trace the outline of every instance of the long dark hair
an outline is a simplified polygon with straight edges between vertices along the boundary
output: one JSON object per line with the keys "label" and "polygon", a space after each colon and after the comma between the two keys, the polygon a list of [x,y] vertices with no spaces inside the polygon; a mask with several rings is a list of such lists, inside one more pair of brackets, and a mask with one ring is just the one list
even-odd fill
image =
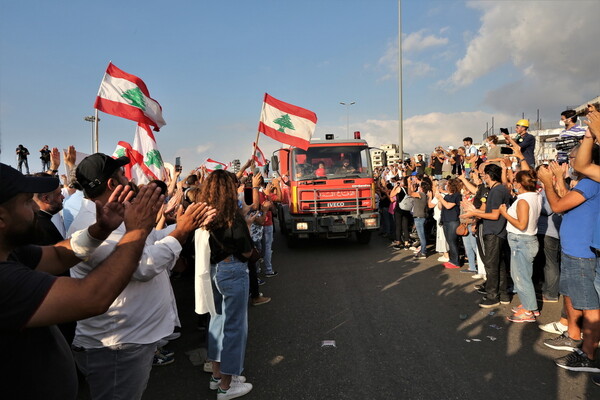
{"label": "long dark hair", "polygon": [[235,175],[225,170],[216,170],[208,175],[201,187],[197,201],[206,203],[217,210],[214,220],[208,225],[208,230],[213,231],[220,228],[233,226],[235,216],[238,211],[238,204],[236,196],[237,192],[237,179]]}

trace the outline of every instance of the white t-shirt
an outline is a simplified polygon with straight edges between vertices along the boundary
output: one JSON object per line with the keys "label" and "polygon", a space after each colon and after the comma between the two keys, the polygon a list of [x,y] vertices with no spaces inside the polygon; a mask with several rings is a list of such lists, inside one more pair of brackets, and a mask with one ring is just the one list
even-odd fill
{"label": "white t-shirt", "polygon": [[520,201],[526,201],[529,205],[529,215],[528,224],[525,230],[520,230],[515,227],[511,223],[507,223],[506,228],[507,231],[515,234],[536,235],[538,230],[537,226],[542,206],[542,199],[539,193],[535,192],[526,192],[518,195],[516,200],[507,211],[510,216],[517,219],[517,203]]}

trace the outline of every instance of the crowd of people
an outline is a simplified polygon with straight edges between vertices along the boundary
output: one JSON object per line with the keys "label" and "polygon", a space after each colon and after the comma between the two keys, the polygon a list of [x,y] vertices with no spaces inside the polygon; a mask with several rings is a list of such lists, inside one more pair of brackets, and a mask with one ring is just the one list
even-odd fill
{"label": "crowd of people", "polygon": [[[61,159],[58,149],[49,150],[49,160],[44,172],[27,175],[1,163],[0,211],[2,310],[0,317],[0,334],[6,343],[12,343],[8,355],[18,363],[4,379],[12,384],[6,389],[8,398],[76,398],[78,388],[76,368],[86,380],[93,399],[140,399],[147,385],[151,367],[172,364],[174,355],[164,346],[179,336],[180,323],[170,277],[190,265],[198,266],[205,260],[210,282],[207,293],[212,293],[214,307],[199,320],[207,327],[208,360],[203,369],[211,374],[208,385],[221,400],[243,396],[253,388],[242,375],[246,342],[248,305],[259,306],[271,301],[258,290],[264,279],[278,276],[272,264],[273,220],[274,202],[280,200],[281,190],[279,179],[267,182],[258,170],[248,173],[249,161],[237,175],[220,169],[209,174],[203,167],[180,180],[181,170],[176,170],[164,181],[154,181],[138,186],[125,177],[123,167],[130,162],[127,157],[113,158],[99,152],[78,161],[72,145],[62,156],[67,172],[60,185],[57,175]],[[38,376],[38,385],[28,385],[27,376]],[[194,257],[204,244],[208,257]],[[193,237],[200,231],[207,232],[205,240]]]}
{"label": "crowd of people", "polygon": [[[570,109],[560,115],[565,128],[558,140],[571,145],[557,154],[560,162],[536,163],[534,157],[535,139],[528,132],[529,121],[521,120],[516,123],[516,137],[503,133],[506,146],[498,147],[498,136],[487,136],[484,145],[476,149],[470,137],[465,137],[459,149],[436,147],[428,163],[419,155],[402,163],[376,169],[378,202],[381,219],[381,235],[391,240],[393,251],[413,250],[416,259],[424,259],[436,253],[444,268],[471,274],[474,279],[484,280],[474,288],[484,296],[478,305],[483,308],[493,308],[511,304],[513,296],[518,296],[520,304],[512,309],[508,320],[514,323],[533,323],[540,314],[540,303],[556,303],[562,294],[563,310],[560,321],[540,325],[540,329],[558,335],[543,342],[549,348],[571,352],[555,360],[559,367],[575,371],[600,372],[600,359],[597,353],[600,331],[600,165],[597,141],[600,136],[600,114],[598,104],[589,104],[586,114],[586,126],[578,124],[578,114]],[[600,385],[600,377],[595,377],[595,382]]]}
{"label": "crowd of people", "polygon": [[[180,321],[170,278],[193,264],[198,291],[211,296],[196,296],[196,312],[204,315],[208,332],[206,372],[211,373],[208,384],[220,400],[242,397],[253,389],[243,376],[249,306],[259,306],[272,301],[259,291],[266,279],[278,276],[272,262],[274,205],[283,198],[281,178],[268,179],[248,161],[238,172],[197,170],[182,178],[180,169],[171,172],[166,179],[137,186],[125,177],[123,167],[130,162],[126,157],[114,158],[98,152],[79,161],[72,146],[61,157],[68,173],[57,179],[61,153],[44,145],[41,151],[44,172],[28,176],[5,164],[0,164],[0,305],[0,336],[10,345],[8,357],[15,363],[5,378],[8,398],[75,398],[78,390],[76,368],[86,380],[93,399],[142,398],[152,367],[172,364],[174,355],[165,346],[179,336]],[[374,171],[382,235],[390,239],[393,251],[413,251],[418,261],[434,255],[445,269],[462,271],[483,282],[475,287],[484,296],[478,306],[486,309],[510,304],[516,294],[520,303],[507,319],[514,323],[535,322],[540,313],[539,303],[563,301],[562,319],[539,327],[558,336],[544,341],[548,347],[570,353],[555,360],[557,366],[575,371],[600,372],[600,360],[596,355],[600,334],[600,165],[596,143],[600,135],[600,111],[592,104],[587,115],[588,130],[578,124],[575,111],[564,112],[565,136],[574,138],[576,146],[566,152],[566,162],[535,165],[533,137],[528,133],[528,120],[517,121],[515,138],[504,132],[505,147],[498,146],[498,136],[489,136],[478,149],[469,136],[458,149],[437,147],[427,162],[423,156]],[[27,166],[27,148],[18,146],[19,170]],[[36,376],[36,385],[28,384],[30,376]],[[353,169],[348,160],[342,168]]]}

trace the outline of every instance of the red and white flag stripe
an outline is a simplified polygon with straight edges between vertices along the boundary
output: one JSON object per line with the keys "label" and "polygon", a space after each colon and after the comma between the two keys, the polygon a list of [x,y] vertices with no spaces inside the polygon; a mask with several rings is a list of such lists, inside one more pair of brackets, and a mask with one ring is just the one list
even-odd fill
{"label": "red and white flag stripe", "polygon": [[151,98],[146,85],[139,77],[126,73],[115,66],[111,63],[109,63],[98,92],[94,106],[94,108],[106,113],[141,123],[145,123],[152,126],[157,131],[166,124],[162,116],[162,108],[158,102]]}
{"label": "red and white flag stripe", "polygon": [[226,170],[228,169],[228,165],[224,163],[208,158],[203,164],[208,172],[212,172],[219,169]]}

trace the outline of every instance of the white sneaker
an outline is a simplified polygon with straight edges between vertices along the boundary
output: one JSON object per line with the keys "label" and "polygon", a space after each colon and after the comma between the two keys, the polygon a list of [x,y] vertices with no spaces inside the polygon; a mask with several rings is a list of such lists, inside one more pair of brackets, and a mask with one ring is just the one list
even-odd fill
{"label": "white sneaker", "polygon": [[442,262],[449,262],[449,258],[441,256],[441,257],[438,258],[437,261]]}
{"label": "white sneaker", "polygon": [[251,383],[241,383],[239,384],[232,384],[228,390],[224,391],[219,387],[217,391],[217,400],[225,400],[232,399],[243,396],[251,391],[253,387]]}
{"label": "white sneaker", "polygon": [[[217,390],[222,379],[218,379],[214,378],[211,374],[211,377],[209,381],[209,386],[210,390]],[[233,377],[232,375],[231,385],[234,385],[246,382],[246,378],[243,376],[238,376],[234,375]]]}
{"label": "white sneaker", "polygon": [[558,321],[559,322],[553,322],[539,326],[540,329],[546,332],[553,333],[560,335],[561,335],[568,330],[568,327],[564,325]]}
{"label": "white sneaker", "polygon": [[473,274],[471,277],[474,279],[485,279],[486,277],[486,275],[480,274]]}

